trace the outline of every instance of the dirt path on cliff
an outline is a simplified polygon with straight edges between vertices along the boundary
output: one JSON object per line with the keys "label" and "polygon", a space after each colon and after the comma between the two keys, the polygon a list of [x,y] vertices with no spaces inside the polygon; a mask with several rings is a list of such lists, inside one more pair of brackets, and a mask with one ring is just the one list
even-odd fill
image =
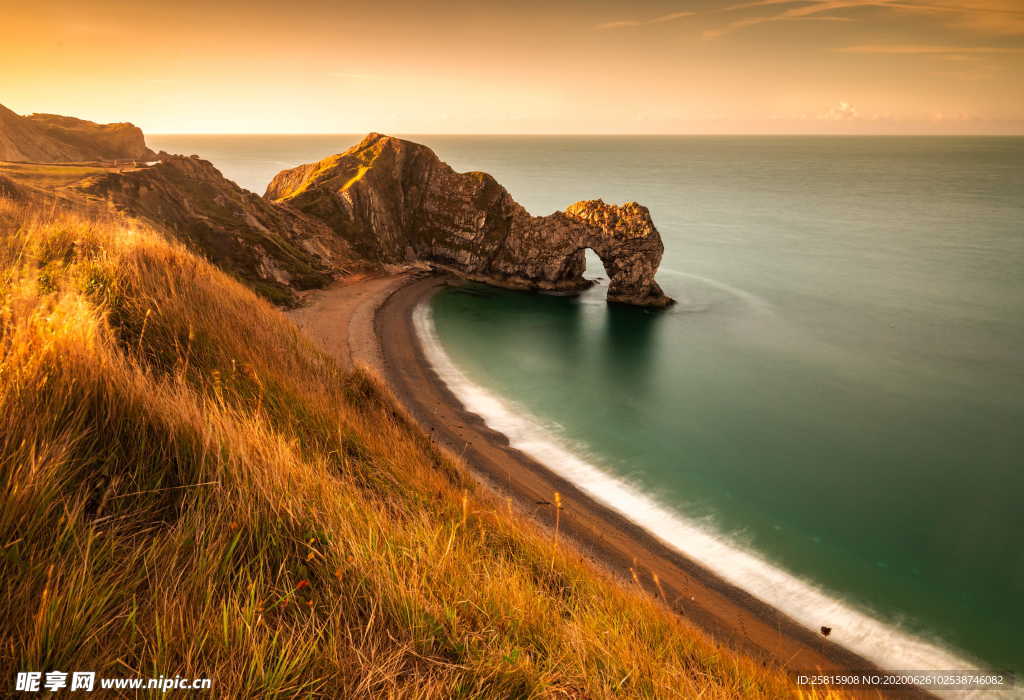
{"label": "dirt path on cliff", "polygon": [[[727,645],[796,672],[874,671],[873,664],[809,630],[667,546],[617,512],[596,501],[534,459],[511,446],[506,436],[490,429],[480,417],[467,411],[438,377],[424,356],[412,322],[413,309],[449,282],[442,276],[409,275],[369,278],[336,285],[311,297],[309,306],[289,313],[304,329],[347,367],[360,363],[377,372],[431,438],[462,458],[486,485],[517,504],[523,513],[550,526],[551,507],[543,507],[557,490],[564,499],[560,530],[574,541],[586,555],[629,586],[635,569],[645,589],[657,596],[653,575],[657,574],[669,607]],[[907,690],[898,697],[932,697],[920,691]],[[881,697],[873,691],[865,697]]]}

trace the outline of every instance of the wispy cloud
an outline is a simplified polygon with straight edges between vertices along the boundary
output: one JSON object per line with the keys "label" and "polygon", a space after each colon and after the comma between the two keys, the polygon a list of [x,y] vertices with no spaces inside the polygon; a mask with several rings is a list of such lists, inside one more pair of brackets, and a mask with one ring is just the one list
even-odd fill
{"label": "wispy cloud", "polygon": [[940,55],[989,54],[1024,54],[1024,47],[1000,47],[978,46],[969,47],[959,46],[927,45],[886,45],[870,44],[866,45],[852,46],[835,49],[835,51],[842,53],[869,54],[890,54],[919,55],[923,54]]}
{"label": "wispy cloud", "polygon": [[854,18],[838,14],[822,14],[867,6],[877,6],[887,4],[889,0],[757,0],[725,8],[726,12],[766,7],[774,7],[784,5],[798,5],[773,14],[743,18],[729,23],[721,27],[704,30],[704,38],[715,38],[734,31],[769,22],[810,21],[851,22]]}
{"label": "wispy cloud", "polygon": [[886,10],[903,13],[925,13],[944,20],[948,24],[971,29],[982,33],[1006,35],[1024,35],[1024,13],[1019,0],[755,0],[725,8],[726,12],[747,10],[753,8],[779,8],[791,6],[775,14],[739,19],[720,28],[705,31],[705,37],[717,37],[732,31],[768,22],[815,18],[850,19],[849,14],[835,15],[822,15],[822,13],[850,12],[867,8]]}
{"label": "wispy cloud", "polygon": [[847,17],[826,15],[820,16],[805,16],[789,15],[784,13],[780,15],[753,17],[737,20],[719,28],[705,30],[702,35],[706,38],[716,38],[733,31],[747,27],[768,22],[783,21],[818,21],[841,22],[850,22],[855,21]]}
{"label": "wispy cloud", "polygon": [[609,30],[633,27],[664,23],[673,21],[694,15],[696,13],[689,11],[680,11],[659,16],[651,19],[643,20],[621,20],[608,22],[596,25],[594,29],[603,30]]}
{"label": "wispy cloud", "polygon": [[[703,30],[704,38],[716,38],[732,32],[767,23],[801,21],[850,22],[869,17],[859,13],[863,10],[888,11],[893,13],[929,15],[947,25],[990,35],[1024,36],[1024,0],[753,0],[701,13],[707,17],[728,15],[733,12],[741,17]],[[613,30],[638,27],[674,21],[699,14],[691,11],[679,11],[648,19],[622,19],[594,25],[596,30]],[[763,10],[756,16],[742,16],[749,11]]]}
{"label": "wispy cloud", "polygon": [[955,24],[982,33],[1011,36],[1024,36],[1024,8],[1018,0],[974,0],[975,6],[970,6],[972,0],[960,0],[959,4],[964,6],[964,10],[955,15]]}
{"label": "wispy cloud", "polygon": [[946,66],[933,70],[932,74],[968,81],[989,80],[1001,74],[1004,68],[996,58],[1007,55],[1024,55],[1024,47],[959,46],[943,45],[884,45],[870,44],[834,49],[839,53],[888,56],[923,56],[938,59]]}

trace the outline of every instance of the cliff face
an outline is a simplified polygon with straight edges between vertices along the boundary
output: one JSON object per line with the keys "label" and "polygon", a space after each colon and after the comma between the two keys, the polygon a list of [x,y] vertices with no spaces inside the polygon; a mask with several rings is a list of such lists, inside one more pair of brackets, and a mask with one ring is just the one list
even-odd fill
{"label": "cliff face", "polygon": [[143,131],[130,123],[102,124],[58,115],[38,114],[23,117],[0,105],[0,160],[27,162],[75,162],[120,160],[152,160],[156,155],[146,146]]}
{"label": "cliff face", "polygon": [[[592,284],[584,278],[586,248],[600,256],[610,280],[608,301],[661,308],[672,303],[654,280],[664,247],[647,209],[632,202],[617,207],[598,200],[580,202],[545,217],[533,217],[489,175],[479,172],[457,173],[425,146],[373,133],[347,152],[277,174],[262,198],[225,179],[213,165],[195,156],[154,155],[145,145],[142,132],[129,124],[99,125],[72,118],[47,115],[21,117],[0,106],[0,159],[41,161],[9,163],[0,170],[13,181],[0,181],[0,193],[12,200],[31,192],[73,206],[108,207],[142,220],[180,240],[277,303],[295,304],[295,292],[322,286],[355,267],[424,262],[496,286],[557,292],[578,292]],[[127,167],[110,159],[159,160],[153,166]]]}
{"label": "cliff face", "polygon": [[120,212],[146,221],[158,229],[182,241],[275,302],[287,305],[295,302],[294,291],[320,287],[348,270],[354,255],[345,241],[334,234],[326,224],[286,205],[274,204],[224,178],[212,164],[195,156],[187,157],[161,153],[157,165],[119,172],[113,171],[75,183],[68,189],[87,199],[104,201]]}
{"label": "cliff face", "polygon": [[653,279],[664,251],[662,242],[646,208],[631,202],[618,207],[596,200],[576,203],[566,210],[542,217],[531,216],[489,175],[477,172],[457,173],[425,146],[373,133],[344,153],[277,174],[263,196],[272,202],[288,205],[324,222],[364,258],[383,263],[425,261],[487,283],[514,288],[570,292],[585,289],[590,283],[583,276],[587,247],[601,258],[610,279],[609,301],[660,308],[672,303]]}

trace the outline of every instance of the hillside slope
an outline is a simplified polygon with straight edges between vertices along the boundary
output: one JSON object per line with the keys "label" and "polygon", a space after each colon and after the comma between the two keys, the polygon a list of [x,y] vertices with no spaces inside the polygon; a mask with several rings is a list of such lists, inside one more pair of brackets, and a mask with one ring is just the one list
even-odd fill
{"label": "hillside slope", "polygon": [[785,697],[796,692],[783,675],[718,646],[653,600],[611,580],[573,551],[474,487],[454,458],[440,452],[406,420],[370,375],[343,372],[272,306],[180,245],[115,220],[27,218],[17,204],[0,200],[7,224],[0,237],[0,496],[0,677],[12,678],[17,671],[91,669],[103,676],[210,676],[217,697]]}
{"label": "hillside slope", "polygon": [[274,204],[242,188],[226,178],[209,162],[194,156],[188,157],[160,153],[159,162],[152,166],[124,171],[111,171],[78,181],[67,188],[69,192],[109,205],[116,210],[137,218],[181,241],[271,300],[286,307],[295,303],[295,291],[321,287],[358,264],[350,245],[323,222],[283,204]]}
{"label": "hillside slope", "polygon": [[286,205],[273,204],[227,180],[212,164],[197,157],[173,156],[162,152],[157,163],[131,167],[96,164],[58,164],[0,163],[0,194],[27,205],[107,215],[112,211],[137,220],[170,238],[181,242],[268,299],[284,307],[295,306],[302,291],[320,287],[350,272],[374,267],[359,260],[345,240],[335,235],[325,224]]}

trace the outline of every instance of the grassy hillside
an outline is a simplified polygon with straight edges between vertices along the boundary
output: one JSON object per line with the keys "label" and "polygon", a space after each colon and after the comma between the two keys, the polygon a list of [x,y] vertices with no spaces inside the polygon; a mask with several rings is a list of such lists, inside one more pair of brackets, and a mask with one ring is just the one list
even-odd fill
{"label": "grassy hillside", "polygon": [[571,550],[471,485],[457,461],[439,452],[394,407],[372,376],[342,372],[271,305],[177,244],[116,222],[24,215],[0,199],[0,505],[0,679],[7,684],[18,670],[93,670],[110,676],[210,676],[215,697],[339,696],[466,697],[781,697],[795,693],[783,675],[716,646],[644,594],[615,584]]}
{"label": "grassy hillside", "polygon": [[115,213],[138,220],[166,236],[179,241],[272,302],[282,306],[295,306],[298,302],[297,291],[326,286],[339,274],[367,269],[367,265],[356,259],[347,243],[324,224],[285,205],[275,205],[227,180],[211,163],[198,158],[162,154],[158,164],[133,167],[80,163],[51,164],[0,162],[0,195],[42,208],[74,209],[81,213]]}

